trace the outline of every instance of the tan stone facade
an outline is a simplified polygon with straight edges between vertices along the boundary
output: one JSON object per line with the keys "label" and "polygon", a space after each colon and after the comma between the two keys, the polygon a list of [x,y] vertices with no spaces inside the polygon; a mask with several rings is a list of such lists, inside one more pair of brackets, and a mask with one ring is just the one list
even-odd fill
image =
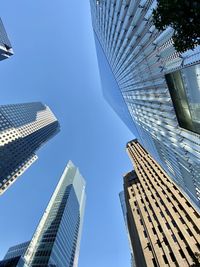
{"label": "tan stone facade", "polygon": [[135,139],[127,144],[127,151],[134,165],[134,170],[124,176],[124,190],[127,208],[128,225],[134,253],[136,258],[137,267],[149,266],[147,267],[164,266],[178,266],[182,267],[189,266],[200,266],[200,215],[172,181],[168,175],[163,170],[139,143]]}

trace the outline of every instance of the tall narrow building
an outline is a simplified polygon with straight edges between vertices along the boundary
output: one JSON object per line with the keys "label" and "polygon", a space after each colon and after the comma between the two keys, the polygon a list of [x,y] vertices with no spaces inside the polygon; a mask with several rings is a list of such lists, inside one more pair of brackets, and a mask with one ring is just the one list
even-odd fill
{"label": "tall narrow building", "polygon": [[8,105],[0,106],[0,195],[4,192],[37,158],[35,153],[42,145],[59,132],[60,127],[56,118],[49,108],[49,107],[39,102],[28,103]]}
{"label": "tall narrow building", "polygon": [[52,266],[67,267],[77,267],[80,247],[81,231],[82,231],[83,219],[85,204],[85,182],[77,167],[76,168],[71,161],[67,165],[55,190],[37,228],[24,257],[26,264],[32,267]]}
{"label": "tall narrow building", "polygon": [[131,254],[131,267],[136,267],[134,255],[132,247],[131,242],[128,226],[127,213],[127,209],[125,199],[124,191],[121,191],[119,194],[120,201],[123,215],[126,229],[127,230],[128,238]]}
{"label": "tall narrow building", "polygon": [[127,144],[127,150],[134,167],[134,171],[130,172],[124,176],[124,188],[125,200],[127,211],[127,221],[130,238],[136,261],[136,266],[143,267],[159,267],[168,266],[172,267],[179,266],[183,267],[196,266],[200,266],[200,215],[190,202],[186,198],[185,196],[171,179],[145,149],[139,144],[137,140],[133,140]]}
{"label": "tall narrow building", "polygon": [[12,54],[13,56],[13,51],[12,46],[10,42],[4,27],[2,20],[0,18],[0,60],[3,60],[10,57]]}
{"label": "tall narrow building", "polygon": [[200,84],[199,80],[200,74],[200,46],[181,54],[174,49],[172,40],[173,28],[168,28],[162,32],[158,31],[152,23],[152,12],[156,5],[156,0],[143,0],[139,1],[131,0],[90,0],[92,17],[99,67],[102,83],[103,93],[106,99],[120,117],[129,127],[135,136],[140,142],[153,156],[170,176],[187,194],[200,207],[200,118]]}
{"label": "tall narrow building", "polygon": [[23,267],[45,267],[49,266],[64,267],[77,267],[79,255],[82,230],[86,196],[85,191],[85,181],[77,167],[75,167],[71,161],[69,161],[52,196],[46,209],[30,242],[24,243],[9,249],[3,261],[0,262],[0,266],[5,266],[2,264],[9,262],[15,262],[12,266]]}

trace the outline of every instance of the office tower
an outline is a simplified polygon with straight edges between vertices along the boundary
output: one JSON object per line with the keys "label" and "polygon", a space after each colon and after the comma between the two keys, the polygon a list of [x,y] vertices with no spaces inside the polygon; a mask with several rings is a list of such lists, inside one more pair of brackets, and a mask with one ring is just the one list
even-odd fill
{"label": "office tower", "polygon": [[132,248],[131,241],[128,228],[127,213],[127,211],[125,199],[124,191],[121,191],[119,194],[120,201],[123,214],[125,224],[128,236],[129,246],[130,244],[131,256],[131,267],[135,267],[136,265],[135,266],[135,261],[134,254]]}
{"label": "office tower", "polygon": [[142,146],[135,140],[127,143],[127,150],[134,167],[133,171],[124,176],[124,191],[127,210],[127,218],[129,233],[136,261],[136,265],[141,267],[168,266],[199,266],[200,262],[200,215],[182,193],[176,185],[160,166]]}
{"label": "office tower", "polygon": [[12,47],[7,35],[3,24],[1,18],[0,20],[0,60],[3,60],[10,57],[10,56],[14,54],[13,53]]}
{"label": "office tower", "polygon": [[54,115],[48,107],[39,102],[30,103],[7,105],[0,106],[0,195],[37,159],[35,152],[46,142],[58,132],[60,128],[57,120]]}
{"label": "office tower", "polygon": [[14,262],[12,266],[22,267],[40,267],[44,266],[70,267],[77,267],[79,255],[82,230],[86,196],[85,191],[85,181],[78,169],[71,161],[69,161],[48,204],[46,209],[31,240],[31,241],[12,247],[8,251],[3,261],[0,262],[0,267],[9,260],[13,260]]}
{"label": "office tower", "polygon": [[200,157],[200,119],[200,81],[200,46],[181,54],[174,49],[172,39],[173,29],[169,28],[162,32],[158,32],[152,22],[152,11],[156,6],[156,0],[137,1],[131,0],[90,0],[92,19],[96,44],[98,60],[104,95],[109,103],[129,127],[140,142],[154,157],[164,169],[188,195],[196,204],[200,206],[200,167],[199,163]]}
{"label": "office tower", "polygon": [[79,254],[81,234],[82,229],[85,201],[85,182],[77,167],[75,167],[71,161],[69,161],[54,192],[35,232],[24,257],[27,266],[33,266],[37,267],[48,266],[71,267],[77,267]]}
{"label": "office tower", "polygon": [[0,260],[0,267],[9,267],[18,266],[20,267],[24,265],[23,257],[29,245],[30,241],[28,241],[9,248],[9,249],[4,258],[1,262]]}
{"label": "office tower", "polygon": [[27,249],[30,242],[29,240],[28,242],[26,242],[10,247],[6,254],[4,258],[4,260],[10,259],[18,256],[22,256],[26,253],[25,252]]}

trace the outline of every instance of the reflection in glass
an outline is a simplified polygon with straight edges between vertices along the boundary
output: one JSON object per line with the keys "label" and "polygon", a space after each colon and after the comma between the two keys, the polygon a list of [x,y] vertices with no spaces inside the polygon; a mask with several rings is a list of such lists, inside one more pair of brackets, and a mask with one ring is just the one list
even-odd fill
{"label": "reflection in glass", "polygon": [[180,127],[181,127],[194,132],[200,134],[200,64],[198,64],[173,72],[169,74],[165,75],[174,107]]}

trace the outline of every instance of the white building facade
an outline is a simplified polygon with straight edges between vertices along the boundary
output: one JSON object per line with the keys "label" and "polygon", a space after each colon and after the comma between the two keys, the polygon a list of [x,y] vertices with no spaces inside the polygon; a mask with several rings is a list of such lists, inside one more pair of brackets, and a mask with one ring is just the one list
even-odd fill
{"label": "white building facade", "polygon": [[[176,182],[185,193],[199,206],[200,204],[200,168],[199,164],[200,156],[200,56],[200,46],[181,54],[174,49],[172,39],[173,29],[169,28],[162,32],[159,32],[152,23],[152,12],[156,5],[156,0],[90,0],[93,26],[97,45],[97,50],[102,50],[105,56],[105,58],[115,79],[122,97],[125,102],[131,116],[134,127],[133,133],[143,145],[161,165],[164,169]],[[101,71],[101,63],[99,59],[100,73]]]}

